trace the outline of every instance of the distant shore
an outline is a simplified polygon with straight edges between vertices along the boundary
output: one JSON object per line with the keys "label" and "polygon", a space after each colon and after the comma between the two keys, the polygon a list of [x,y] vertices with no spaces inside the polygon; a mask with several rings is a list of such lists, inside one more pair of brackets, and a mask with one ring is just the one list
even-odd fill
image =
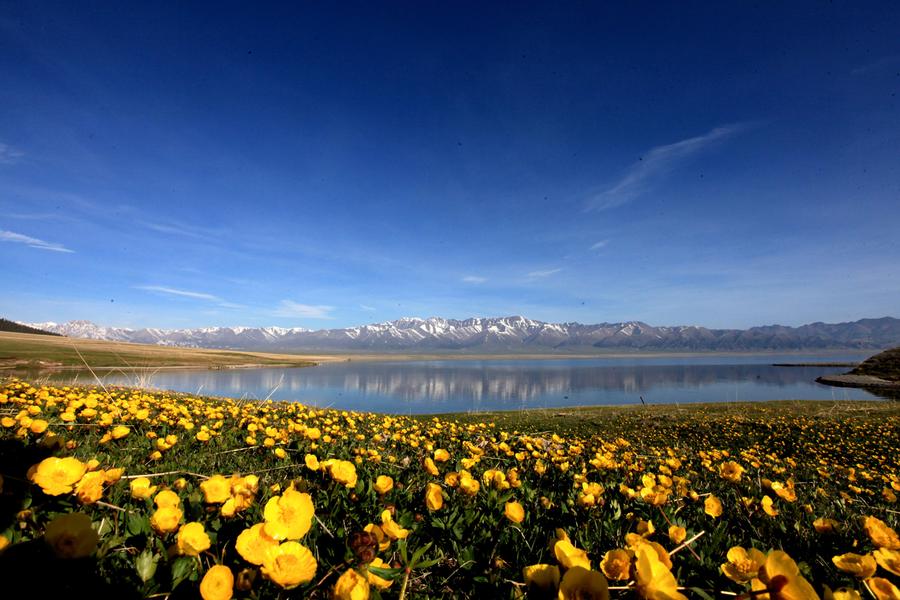
{"label": "distant shore", "polygon": [[[174,347],[15,333],[0,332],[0,372],[19,371],[70,371],[85,370],[133,372],[151,370],[210,370],[309,367],[324,363],[362,361],[371,362],[426,361],[496,361],[634,359],[763,356],[773,355],[790,356],[847,354],[852,350],[796,351],[614,351],[559,353],[540,352],[536,353],[467,353],[463,352],[393,353],[352,353],[348,352],[318,353],[267,352]],[[778,366],[856,366],[846,362],[824,362],[820,363],[784,363]]]}

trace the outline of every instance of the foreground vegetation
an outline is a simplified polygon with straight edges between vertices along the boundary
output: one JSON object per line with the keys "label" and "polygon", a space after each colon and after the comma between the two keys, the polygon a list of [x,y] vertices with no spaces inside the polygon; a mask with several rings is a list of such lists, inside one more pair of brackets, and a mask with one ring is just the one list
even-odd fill
{"label": "foreground vegetation", "polygon": [[138,390],[37,387],[15,379],[0,387],[0,548],[0,576],[5,597],[37,593],[45,597],[89,589],[94,597],[312,598],[526,597],[679,599],[684,597],[811,598],[900,598],[900,541],[897,537],[900,446],[899,405],[887,402],[733,404],[684,407],[639,407],[432,417],[404,417],[315,409],[294,403],[237,401]]}

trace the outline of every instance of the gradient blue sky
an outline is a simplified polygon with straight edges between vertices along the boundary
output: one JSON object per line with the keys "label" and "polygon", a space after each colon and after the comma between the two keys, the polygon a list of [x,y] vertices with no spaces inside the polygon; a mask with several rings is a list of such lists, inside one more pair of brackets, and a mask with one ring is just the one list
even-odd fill
{"label": "gradient blue sky", "polygon": [[84,319],[119,326],[265,325],[339,327],[409,316],[469,317],[519,314],[548,321],[604,322],[636,319],[659,325],[690,324],[731,327],[900,315],[900,4],[894,2],[685,3],[421,3],[296,3],[280,8],[252,3],[0,2],[0,316],[25,321]]}

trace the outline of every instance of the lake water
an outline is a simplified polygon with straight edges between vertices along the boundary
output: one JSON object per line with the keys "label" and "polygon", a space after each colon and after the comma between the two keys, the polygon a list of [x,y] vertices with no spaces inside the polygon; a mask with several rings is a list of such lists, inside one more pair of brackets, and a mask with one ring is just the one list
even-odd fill
{"label": "lake water", "polygon": [[[641,395],[646,403],[669,403],[755,401],[787,399],[877,399],[863,390],[824,386],[814,382],[818,375],[846,372],[847,367],[772,367],[771,363],[861,361],[872,353],[832,355],[723,355],[534,360],[351,361],[322,364],[312,368],[181,371],[159,371],[150,378],[152,387],[198,394],[242,398],[292,400],[321,407],[407,414],[498,410],[593,405],[639,404]],[[133,375],[110,375],[103,378],[107,384],[132,385]],[[81,375],[80,383],[92,382]]]}

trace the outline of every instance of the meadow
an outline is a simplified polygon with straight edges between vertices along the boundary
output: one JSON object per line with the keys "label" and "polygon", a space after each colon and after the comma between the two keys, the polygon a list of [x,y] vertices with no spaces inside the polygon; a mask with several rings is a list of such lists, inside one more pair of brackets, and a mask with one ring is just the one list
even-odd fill
{"label": "meadow", "polygon": [[809,402],[623,407],[415,417],[314,409],[299,403],[243,401],[135,389],[39,386],[11,378],[0,385],[0,583],[6,598],[27,594],[48,597],[90,590],[90,597],[315,598],[705,598],[900,598],[900,505],[900,405],[892,402]]}
{"label": "meadow", "polygon": [[337,359],[331,356],[310,356],[244,351],[187,348],[41,335],[0,331],[0,367],[12,371],[73,369],[103,371],[113,370],[125,372],[150,373],[157,369],[178,368],[237,368],[251,366],[305,367],[314,365],[318,362]]}

